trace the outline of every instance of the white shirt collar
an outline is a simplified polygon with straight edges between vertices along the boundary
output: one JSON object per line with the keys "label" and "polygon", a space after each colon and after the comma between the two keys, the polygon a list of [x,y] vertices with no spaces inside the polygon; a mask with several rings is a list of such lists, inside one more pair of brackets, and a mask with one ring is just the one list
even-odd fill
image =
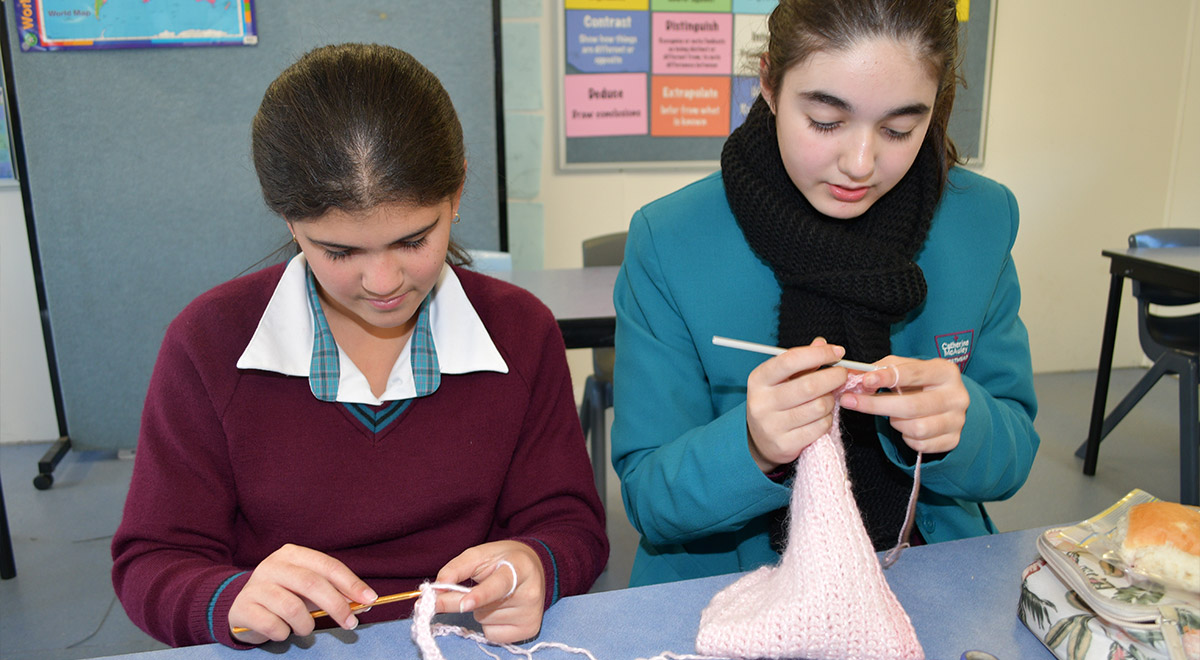
{"label": "white shirt collar", "polygon": [[[238,369],[255,369],[308,378],[310,372],[314,341],[314,326],[306,289],[306,264],[304,254],[299,254],[289,262],[269,302],[249,343],[237,362]],[[438,282],[432,290],[429,308],[431,330],[437,355],[439,370],[442,374],[461,374],[480,371],[508,372],[508,368],[451,267],[444,265]],[[412,374],[410,345],[406,344],[391,372],[383,397],[374,397],[364,375],[339,347],[339,381],[337,401],[378,405],[385,401],[413,398],[416,394]]]}

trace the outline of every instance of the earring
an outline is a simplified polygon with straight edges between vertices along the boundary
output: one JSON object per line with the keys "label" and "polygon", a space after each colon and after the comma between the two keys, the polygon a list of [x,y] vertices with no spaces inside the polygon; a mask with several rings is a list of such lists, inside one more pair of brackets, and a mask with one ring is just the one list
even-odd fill
{"label": "earring", "polygon": [[452,221],[453,224],[458,224],[461,220],[461,219],[460,215],[456,212]]}

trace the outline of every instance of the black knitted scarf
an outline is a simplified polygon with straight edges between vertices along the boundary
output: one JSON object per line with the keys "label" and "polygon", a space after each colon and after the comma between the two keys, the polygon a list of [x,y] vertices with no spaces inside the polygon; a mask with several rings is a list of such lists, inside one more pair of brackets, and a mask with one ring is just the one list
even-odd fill
{"label": "black knitted scarf", "polygon": [[[913,259],[925,241],[939,195],[936,157],[927,145],[922,147],[912,167],[897,185],[857,219],[833,219],[817,211],[792,182],[781,161],[774,116],[761,96],[754,104],[744,123],[732,133],[723,148],[721,164],[724,186],[731,209],[751,249],[772,270],[782,290],[779,308],[778,345],[788,347],[806,345],[818,336],[846,348],[846,358],[870,363],[890,354],[890,327],[924,302],[927,286],[922,272]],[[877,551],[892,547],[903,524],[913,479],[890,463],[875,438],[875,418],[852,411],[842,411],[841,422],[849,475],[866,528]],[[772,537],[785,537],[773,523]],[[774,518],[786,520],[786,509]]]}

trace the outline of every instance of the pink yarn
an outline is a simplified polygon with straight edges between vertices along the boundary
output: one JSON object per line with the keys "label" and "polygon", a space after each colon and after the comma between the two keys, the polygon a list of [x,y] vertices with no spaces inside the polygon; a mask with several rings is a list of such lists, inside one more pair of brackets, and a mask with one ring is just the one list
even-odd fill
{"label": "pink yarn", "polygon": [[[697,652],[708,655],[741,658],[806,658],[812,660],[925,660],[923,651],[908,617],[888,585],[862,520],[848,480],[838,412],[835,408],[833,429],[803,450],[797,460],[791,500],[787,547],[778,565],[757,569],[715,595],[702,613],[696,644]],[[845,389],[854,389],[861,381],[861,374],[852,374]]]}
{"label": "pink yarn", "polygon": [[447,634],[455,634],[453,627],[442,624],[433,625],[432,620],[435,613],[437,594],[437,590],[451,590],[467,592],[468,588],[455,585],[425,582],[420,587],[421,594],[414,606],[412,618],[411,635],[414,642],[418,647],[421,653],[421,657],[427,660],[445,660],[436,643],[435,637]]}
{"label": "pink yarn", "polygon": [[[432,622],[436,610],[437,591],[453,590],[465,593],[471,590],[461,585],[425,582],[420,587],[421,594],[414,606],[411,627],[411,636],[420,651],[423,660],[446,660],[436,643],[436,637],[453,635],[474,641],[482,652],[495,660],[499,660],[499,656],[489,651],[488,647],[500,648],[515,656],[531,660],[535,653],[548,649],[555,649],[568,653],[581,655],[591,660],[597,660],[588,650],[554,642],[541,642],[525,648],[516,645],[490,642],[483,634],[462,627]],[[503,561],[513,572],[515,582],[515,571],[509,562]]]}

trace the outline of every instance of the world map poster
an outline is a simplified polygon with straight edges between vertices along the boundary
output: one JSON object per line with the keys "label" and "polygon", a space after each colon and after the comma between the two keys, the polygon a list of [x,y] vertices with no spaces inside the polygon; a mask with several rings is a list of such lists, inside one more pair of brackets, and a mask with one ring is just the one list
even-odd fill
{"label": "world map poster", "polygon": [[257,39],[253,0],[10,0],[9,4],[14,8],[20,48],[25,52],[88,49],[231,45],[255,45]]}

